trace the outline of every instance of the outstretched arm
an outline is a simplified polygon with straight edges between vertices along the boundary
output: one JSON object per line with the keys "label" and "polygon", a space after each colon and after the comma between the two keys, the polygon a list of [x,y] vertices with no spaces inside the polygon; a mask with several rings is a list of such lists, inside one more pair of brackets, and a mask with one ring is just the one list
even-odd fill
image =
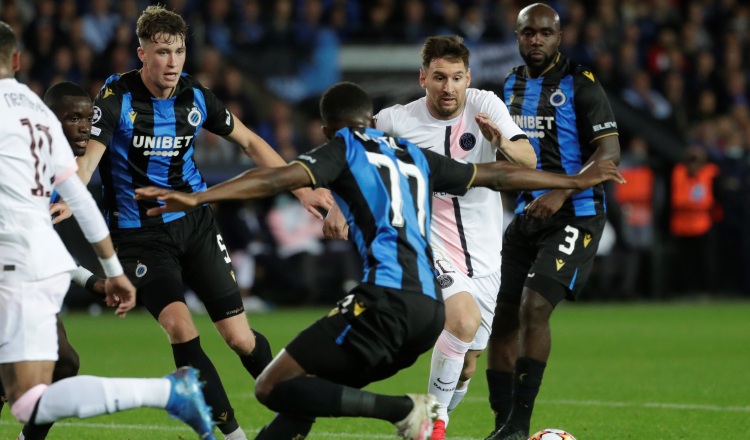
{"label": "outstretched arm", "polygon": [[136,189],[135,200],[154,199],[164,202],[165,205],[147,210],[147,215],[154,216],[169,212],[183,211],[197,205],[222,200],[259,198],[274,195],[281,192],[311,186],[312,180],[305,167],[298,163],[292,164],[277,168],[257,168],[247,171],[232,179],[212,187],[205,191],[196,193],[185,193],[153,187],[147,187]]}
{"label": "outstretched arm", "polygon": [[613,180],[619,183],[625,183],[624,179],[617,170],[616,165],[611,161],[601,161],[591,162],[575,175],[556,174],[524,168],[517,165],[502,161],[477,164],[477,171],[472,186],[481,186],[490,188],[497,191],[506,190],[534,190],[554,188],[581,190],[608,180]]}
{"label": "outstretched arm", "polygon": [[[568,189],[557,189],[543,194],[535,199],[525,207],[525,212],[527,216],[543,219],[555,214],[562,206],[565,201],[579,190]],[[584,165],[584,167],[595,161],[610,160],[619,165],[620,155],[619,137],[616,135],[610,135],[595,140],[594,143],[596,150]],[[586,189],[586,187],[580,189]]]}
{"label": "outstretched arm", "polygon": [[[226,137],[233,142],[239,145],[245,154],[261,167],[280,167],[286,165],[284,159],[264,140],[244,125],[240,120],[233,116],[234,120],[234,130]],[[328,211],[334,203],[334,199],[329,190],[322,188],[314,190],[310,188],[298,188],[294,192],[295,196],[301,201],[303,205],[308,211],[321,220],[323,220],[323,216],[316,208],[320,208],[324,211]]]}

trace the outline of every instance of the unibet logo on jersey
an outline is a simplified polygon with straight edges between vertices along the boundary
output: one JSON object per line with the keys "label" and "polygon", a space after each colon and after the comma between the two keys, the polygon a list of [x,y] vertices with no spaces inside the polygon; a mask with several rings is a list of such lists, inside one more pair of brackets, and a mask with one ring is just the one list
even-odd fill
{"label": "unibet logo on jersey", "polygon": [[133,136],[132,146],[136,148],[144,148],[143,152],[144,156],[176,156],[180,154],[178,150],[189,147],[194,136]]}
{"label": "unibet logo on jersey", "polygon": [[529,138],[544,138],[545,134],[543,130],[552,130],[555,118],[551,116],[516,115],[512,115],[513,120],[520,128],[524,130]]}

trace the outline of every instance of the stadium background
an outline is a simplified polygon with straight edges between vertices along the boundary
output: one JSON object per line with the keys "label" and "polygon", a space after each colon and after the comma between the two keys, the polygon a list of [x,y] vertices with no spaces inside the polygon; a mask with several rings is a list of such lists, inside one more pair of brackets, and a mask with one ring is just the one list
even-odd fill
{"label": "stadium background", "polygon": [[[620,128],[623,168],[635,170],[628,194],[619,194],[609,187],[609,226],[585,300],[610,300],[746,297],[750,296],[750,132],[748,80],[750,75],[750,6],[740,1],[673,0],[573,1],[548,1],[561,15],[563,34],[562,53],[591,68],[607,91]],[[323,142],[316,106],[320,92],[339,79],[356,81],[375,97],[376,109],[418,98],[419,47],[428,35],[455,33],[463,36],[471,49],[472,86],[498,91],[509,68],[521,64],[513,31],[518,10],[530,2],[502,0],[211,0],[174,0],[161,2],[184,16],[189,25],[187,72],[212,89],[239,118],[288,159]],[[282,195],[265,201],[216,205],[216,211],[245,289],[264,300],[254,303],[260,311],[270,304],[329,304],[359,277],[359,264],[350,244],[321,239],[320,223],[304,212],[293,197]],[[0,19],[10,23],[22,38],[22,68],[16,77],[41,95],[53,83],[67,79],[83,85],[94,97],[108,75],[141,67],[136,56],[135,20],[149,2],[137,0],[1,0]],[[712,184],[692,190],[714,193],[716,203],[707,208],[711,226],[692,235],[676,235],[673,230],[672,175],[677,163],[717,168],[718,176]],[[231,144],[204,131],[196,141],[196,160],[210,185],[254,165]],[[70,307],[89,306],[88,296],[76,290],[69,298]],[[506,195],[506,208],[512,208],[514,195]],[[98,192],[96,181],[89,188]]]}

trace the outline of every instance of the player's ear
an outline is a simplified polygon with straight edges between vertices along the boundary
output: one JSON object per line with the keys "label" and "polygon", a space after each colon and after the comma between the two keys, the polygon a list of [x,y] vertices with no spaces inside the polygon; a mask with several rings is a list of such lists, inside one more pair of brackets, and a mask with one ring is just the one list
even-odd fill
{"label": "player's ear", "polygon": [[327,126],[325,125],[321,126],[321,127],[325,136],[328,140],[332,139],[335,132],[331,132],[333,131]]}
{"label": "player's ear", "polygon": [[137,55],[141,62],[145,63],[145,52],[143,48],[139,46],[137,49]]}
{"label": "player's ear", "polygon": [[425,83],[426,81],[426,74],[423,68],[420,68],[419,75],[419,79],[420,85],[424,90],[426,87]]}
{"label": "player's ear", "polygon": [[466,75],[467,79],[467,87],[470,86],[471,82],[471,69],[469,68],[468,67]]}
{"label": "player's ear", "polygon": [[21,66],[21,59],[20,61],[21,52],[17,50],[12,54],[11,59],[11,66],[14,72],[19,71]]}

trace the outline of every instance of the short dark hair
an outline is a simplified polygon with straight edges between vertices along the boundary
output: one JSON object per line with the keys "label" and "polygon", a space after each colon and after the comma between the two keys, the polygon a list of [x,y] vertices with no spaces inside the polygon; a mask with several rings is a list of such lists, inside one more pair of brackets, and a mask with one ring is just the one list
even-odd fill
{"label": "short dark hair", "polygon": [[423,68],[427,68],[434,59],[444,59],[451,62],[455,62],[462,61],[467,69],[469,66],[469,57],[470,53],[462,37],[455,35],[450,35],[446,36],[438,36],[428,37],[422,48],[421,55]]}
{"label": "short dark hair", "polygon": [[0,62],[10,63],[11,57],[18,49],[18,42],[15,33],[10,25],[3,21],[0,21]]}
{"label": "short dark hair", "polygon": [[373,104],[369,95],[357,84],[350,82],[342,82],[334,85],[325,91],[320,100],[320,114],[324,125],[329,125],[344,122],[355,118],[360,115],[371,115],[373,110]]}
{"label": "short dark hair", "polygon": [[179,36],[186,40],[187,38],[187,25],[183,18],[178,14],[172,11],[167,10],[163,5],[151,5],[144,10],[137,21],[136,30],[136,34],[140,41],[145,41],[156,42],[156,37],[159,33],[163,36]]}
{"label": "short dark hair", "polygon": [[65,97],[83,97],[91,99],[90,95],[79,85],[69,81],[64,81],[52,85],[46,92],[43,99],[46,105],[56,113],[60,105],[62,105],[62,99]]}

